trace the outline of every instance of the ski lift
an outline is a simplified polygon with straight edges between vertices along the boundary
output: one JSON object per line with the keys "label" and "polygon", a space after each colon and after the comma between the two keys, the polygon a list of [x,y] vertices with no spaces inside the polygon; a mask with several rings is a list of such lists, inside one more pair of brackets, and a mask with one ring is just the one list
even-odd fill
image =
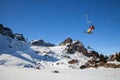
{"label": "ski lift", "polygon": [[90,24],[89,28],[85,31],[86,33],[91,34],[92,32],[95,28],[96,27],[92,24],[91,23],[92,21],[88,19],[88,14],[86,12],[86,20],[88,24]]}

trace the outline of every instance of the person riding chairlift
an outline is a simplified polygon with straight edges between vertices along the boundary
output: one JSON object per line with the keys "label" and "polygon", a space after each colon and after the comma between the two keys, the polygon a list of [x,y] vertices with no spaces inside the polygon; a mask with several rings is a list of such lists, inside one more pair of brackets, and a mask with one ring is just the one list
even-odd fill
{"label": "person riding chairlift", "polygon": [[92,25],[88,28],[87,33],[93,33],[91,32],[95,29],[94,25]]}

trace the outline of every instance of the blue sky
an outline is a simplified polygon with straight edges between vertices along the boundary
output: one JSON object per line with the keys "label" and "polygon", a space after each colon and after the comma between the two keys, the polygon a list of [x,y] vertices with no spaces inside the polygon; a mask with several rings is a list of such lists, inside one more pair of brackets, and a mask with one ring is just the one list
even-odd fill
{"label": "blue sky", "polygon": [[[0,0],[0,23],[1,23],[5,26],[9,27],[16,33],[21,33],[30,41],[36,39],[43,39],[47,42],[52,42],[50,43],[58,44],[65,39],[65,38],[70,37],[74,40],[79,40],[86,46],[84,47],[90,46],[100,53],[107,54],[109,54],[120,51],[120,14],[120,0]],[[90,24],[87,23],[86,18],[86,12],[88,15],[88,19],[92,21],[92,24],[94,24],[96,28],[93,32],[93,34],[85,34],[84,31],[88,28]]]}

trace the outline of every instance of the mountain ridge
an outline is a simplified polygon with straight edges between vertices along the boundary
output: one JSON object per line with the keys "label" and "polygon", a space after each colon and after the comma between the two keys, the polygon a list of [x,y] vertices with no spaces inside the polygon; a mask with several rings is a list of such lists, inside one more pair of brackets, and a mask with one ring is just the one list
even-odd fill
{"label": "mountain ridge", "polygon": [[73,40],[70,38],[68,38],[66,39],[57,46],[51,43],[47,43],[43,40],[36,40],[30,43],[24,38],[23,34],[16,33],[14,34],[10,28],[6,27],[4,27],[1,23],[0,26],[0,65],[10,66],[27,67],[35,68],[39,69],[42,68],[46,68],[49,66],[64,66],[74,68],[79,68],[81,69],[93,67],[92,68],[104,67],[107,68],[120,68],[120,52],[113,55],[108,56],[102,55],[104,54],[99,54],[97,51],[91,50],[90,51],[85,48],[84,44],[78,40]]}

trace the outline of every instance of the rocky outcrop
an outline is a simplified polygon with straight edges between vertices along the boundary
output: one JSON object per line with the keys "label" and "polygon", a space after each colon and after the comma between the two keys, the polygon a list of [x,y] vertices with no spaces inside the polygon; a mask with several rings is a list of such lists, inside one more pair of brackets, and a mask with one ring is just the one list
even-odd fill
{"label": "rocky outcrop", "polygon": [[72,39],[68,37],[68,38],[64,40],[64,41],[59,44],[61,46],[63,46],[69,43],[72,43],[74,41]]}
{"label": "rocky outcrop", "polygon": [[21,34],[15,33],[14,36],[16,38],[19,40],[24,41],[26,41],[23,35],[24,34]]}
{"label": "rocky outcrop", "polygon": [[[67,44],[67,52],[73,54],[77,51],[83,53],[85,56],[90,57],[91,57],[91,60],[88,60],[87,63],[83,64],[85,65],[80,66],[81,69],[90,68],[90,67],[95,68],[101,67],[110,68],[120,68],[120,64],[116,64],[111,62],[114,61],[120,62],[120,52],[109,56],[106,56],[102,54],[100,54],[97,52],[93,50],[89,51],[87,51],[87,50],[84,46],[80,41],[73,41],[71,39],[69,40],[67,38],[64,42],[64,45]],[[76,63],[78,62],[76,60],[72,60],[67,63],[71,64]],[[68,43],[70,40],[72,41],[73,42]],[[66,41],[67,40],[68,40],[68,42]]]}
{"label": "rocky outcrop", "polygon": [[73,59],[67,62],[70,64],[74,64],[79,62],[78,61],[77,59]]}
{"label": "rocky outcrop", "polygon": [[55,46],[55,45],[51,43],[47,43],[43,40],[34,40],[30,43],[33,45],[38,46],[44,46],[48,47],[51,46]]}
{"label": "rocky outcrop", "polygon": [[1,23],[0,26],[0,32],[2,35],[6,35],[10,37],[14,38],[14,35],[11,29],[7,27],[4,27]]}
{"label": "rocky outcrop", "polygon": [[86,55],[86,56],[91,57],[93,57],[95,59],[99,58],[99,53],[93,50],[89,51]]}
{"label": "rocky outcrop", "polygon": [[109,60],[111,61],[115,61],[115,60],[119,62],[120,62],[120,51],[119,53],[113,54],[109,56]]}
{"label": "rocky outcrop", "polygon": [[80,69],[93,68],[103,67],[106,68],[120,68],[120,64],[110,63],[106,63],[100,62],[96,63],[96,61],[89,60],[87,63],[81,66],[80,65]]}
{"label": "rocky outcrop", "polygon": [[78,41],[74,41],[70,38],[65,39],[61,44],[60,42],[60,47],[62,45],[66,45],[67,47],[67,53],[73,54],[77,51],[78,52],[80,52],[84,54],[87,54],[87,50],[82,43],[83,42]]}
{"label": "rocky outcrop", "polygon": [[[86,61],[88,62],[83,65],[79,67],[82,69],[89,68],[91,67],[94,68],[102,67],[109,68],[120,68],[119,59],[120,59],[119,54],[120,53],[116,53],[116,54],[108,56],[105,56],[102,54],[101,53],[97,59],[93,58],[93,59]],[[118,63],[115,63],[116,61]],[[114,60],[115,62],[113,62]],[[117,56],[118,56],[118,57],[117,58]]]}
{"label": "rocky outcrop", "polygon": [[10,28],[6,27],[4,27],[1,23],[0,25],[0,34],[8,36],[12,38],[15,38],[22,41],[25,41],[25,39],[23,35],[24,34],[19,34],[17,33],[13,34],[12,30]]}

